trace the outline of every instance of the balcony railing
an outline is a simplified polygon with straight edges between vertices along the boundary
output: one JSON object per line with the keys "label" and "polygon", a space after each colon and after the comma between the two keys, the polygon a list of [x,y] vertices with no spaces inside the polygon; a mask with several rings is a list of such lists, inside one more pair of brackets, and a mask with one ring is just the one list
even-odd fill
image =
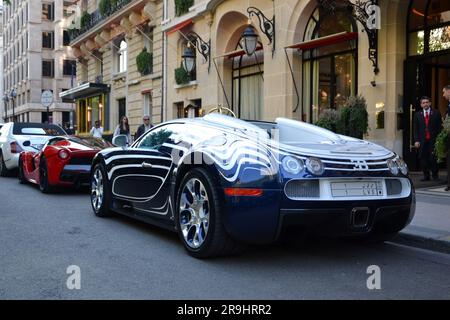
{"label": "balcony railing", "polygon": [[114,14],[133,1],[134,0],[116,0],[114,6],[112,1],[110,9],[109,11],[102,15],[98,9],[93,12],[89,14],[84,18],[82,17],[81,21],[82,21],[80,29],[68,29],[70,40],[72,42],[87,32],[90,31],[97,25],[108,18],[110,16]]}

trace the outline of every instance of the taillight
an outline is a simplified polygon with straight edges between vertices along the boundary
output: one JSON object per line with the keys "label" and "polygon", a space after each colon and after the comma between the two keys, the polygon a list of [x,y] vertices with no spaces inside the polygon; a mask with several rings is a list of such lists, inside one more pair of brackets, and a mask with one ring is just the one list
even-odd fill
{"label": "taillight", "polygon": [[59,151],[58,154],[60,158],[60,159],[65,160],[69,157],[69,152],[66,150],[63,149]]}
{"label": "taillight", "polygon": [[10,143],[11,154],[12,153],[19,153],[23,151],[23,150],[20,146],[16,141],[14,141]]}

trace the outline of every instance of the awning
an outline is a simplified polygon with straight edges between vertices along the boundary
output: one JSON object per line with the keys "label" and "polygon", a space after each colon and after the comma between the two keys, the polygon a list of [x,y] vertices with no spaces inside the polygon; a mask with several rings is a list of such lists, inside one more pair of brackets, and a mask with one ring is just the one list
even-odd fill
{"label": "awning", "polygon": [[[245,54],[245,50],[244,49],[241,49],[229,52],[228,52],[218,56],[215,56],[214,59],[223,58],[221,57],[225,58],[230,59],[235,57],[242,56]],[[256,49],[256,51],[259,51],[263,49],[263,47],[262,46],[258,46]]]}
{"label": "awning", "polygon": [[170,34],[182,29],[183,28],[193,23],[193,21],[192,19],[188,19],[188,20],[182,22],[174,26],[168,30],[166,31],[167,35],[171,35]]}
{"label": "awning", "polygon": [[105,92],[109,92],[109,88],[108,85],[99,83],[90,83],[88,82],[60,93],[59,96],[60,98],[69,99],[75,100],[92,96],[96,94],[104,93]]}
{"label": "awning", "polygon": [[295,44],[285,47],[285,49],[292,49],[305,50],[314,49],[320,47],[331,45],[342,42],[357,39],[359,34],[356,32],[342,32],[338,33],[316,39],[310,40]]}

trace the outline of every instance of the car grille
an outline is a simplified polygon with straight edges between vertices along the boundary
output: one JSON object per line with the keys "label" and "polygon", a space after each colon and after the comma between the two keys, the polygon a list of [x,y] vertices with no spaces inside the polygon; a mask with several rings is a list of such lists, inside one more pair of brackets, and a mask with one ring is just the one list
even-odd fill
{"label": "car grille", "polygon": [[69,162],[69,164],[76,165],[91,165],[92,161],[92,158],[90,157],[72,157]]}
{"label": "car grille", "polygon": [[320,198],[320,188],[318,179],[308,179],[306,180],[291,180],[286,183],[285,189],[285,193],[288,198],[295,200],[301,198]]}
{"label": "car grille", "polygon": [[331,159],[321,158],[321,159],[325,166],[325,170],[332,171],[353,171],[351,172],[358,171],[389,171],[387,164],[388,159],[376,160],[369,160],[361,159],[363,160],[355,159]]}

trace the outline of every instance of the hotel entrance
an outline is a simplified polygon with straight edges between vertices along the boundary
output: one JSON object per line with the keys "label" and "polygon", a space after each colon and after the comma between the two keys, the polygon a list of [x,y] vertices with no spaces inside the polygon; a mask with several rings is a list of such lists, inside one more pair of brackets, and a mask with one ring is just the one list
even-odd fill
{"label": "hotel entrance", "polygon": [[403,137],[403,155],[411,170],[419,170],[419,162],[417,158],[417,151],[413,146],[414,115],[420,108],[419,100],[421,96],[431,96],[433,108],[440,111],[444,117],[447,109],[447,103],[442,97],[442,88],[450,83],[450,2],[446,0],[414,0],[410,2],[407,26],[407,47],[408,57],[405,62],[404,69],[404,89],[403,120],[402,124],[404,132]]}

